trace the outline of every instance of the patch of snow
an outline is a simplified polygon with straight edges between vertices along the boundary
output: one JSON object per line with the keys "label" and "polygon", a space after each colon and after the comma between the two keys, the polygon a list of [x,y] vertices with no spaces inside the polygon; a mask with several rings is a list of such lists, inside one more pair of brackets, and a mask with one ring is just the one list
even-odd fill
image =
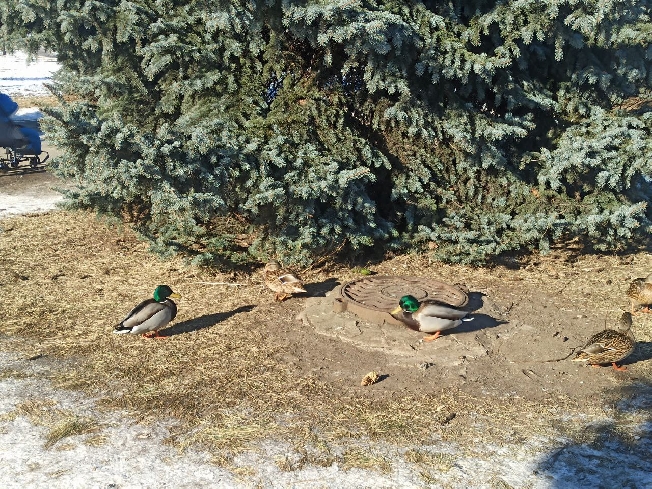
{"label": "patch of snow", "polygon": [[57,204],[63,201],[63,194],[50,190],[42,190],[37,195],[29,193],[13,195],[4,194],[0,190],[0,219],[15,215],[45,212],[56,208]]}
{"label": "patch of snow", "polygon": [[[97,487],[145,487],[195,488],[199,487],[230,488],[241,487],[227,471],[207,462],[207,455],[194,453],[180,454],[173,448],[163,443],[169,432],[162,426],[141,426],[118,417],[105,421],[101,434],[104,438],[104,443],[98,446],[85,443],[90,435],[82,435],[66,438],[49,448],[45,447],[46,428],[34,425],[25,417],[19,416],[3,424],[0,433],[0,485],[8,489],[64,487],[68,488]],[[6,413],[11,411],[15,405],[28,399],[38,400],[62,398],[66,393],[53,391],[39,381],[9,380],[0,381],[3,396],[0,402],[0,412]],[[76,405],[76,410],[93,409],[83,399]],[[79,396],[69,393],[77,402]]]}
{"label": "patch of snow", "polygon": [[10,119],[16,122],[27,121],[37,121],[43,117],[43,114],[38,107],[28,107],[26,108],[19,108],[15,113],[10,116]]}
{"label": "patch of snow", "polygon": [[648,433],[648,440],[632,444],[617,440],[613,441],[603,441],[594,447],[590,444],[575,444],[570,442],[547,456],[541,466],[541,473],[553,482],[552,487],[563,488],[591,489],[596,488],[652,488],[652,472],[650,468],[650,457],[652,446]]}
{"label": "patch of snow", "polygon": [[[310,468],[283,474],[269,455],[251,456],[244,455],[234,462],[236,466],[256,468],[260,475],[255,475],[247,480],[209,462],[210,454],[191,450],[182,453],[165,443],[172,423],[162,421],[149,425],[136,424],[125,412],[107,412],[96,409],[93,400],[79,393],[53,389],[47,381],[34,378],[24,379],[7,378],[0,381],[0,461],[0,487],[8,489],[65,487],[70,488],[102,487],[125,488],[230,488],[235,489],[252,487],[252,483],[271,488],[304,487],[419,487],[397,475],[384,476],[371,471],[357,469],[345,471],[335,465],[324,468]],[[54,401],[58,409],[68,410],[81,417],[94,419],[99,427],[100,432],[67,437],[46,448],[47,428],[36,425],[24,416],[8,416],[19,404],[28,401]],[[39,367],[38,362],[22,360],[15,355],[0,352],[0,369],[25,368],[33,374],[48,371],[48,367]],[[103,437],[103,444],[88,443],[97,434]]]}
{"label": "patch of snow", "polygon": [[45,95],[50,93],[44,85],[51,80],[52,76],[60,67],[55,55],[40,55],[33,61],[28,61],[27,53],[17,52],[13,54],[0,55],[0,92],[13,96],[20,95]]}

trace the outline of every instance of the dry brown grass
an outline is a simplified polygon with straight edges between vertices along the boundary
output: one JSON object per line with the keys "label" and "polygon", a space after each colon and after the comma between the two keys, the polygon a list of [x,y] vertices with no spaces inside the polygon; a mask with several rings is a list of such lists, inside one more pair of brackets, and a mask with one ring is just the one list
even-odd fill
{"label": "dry brown grass", "polygon": [[[222,452],[233,452],[254,446],[259,439],[294,439],[298,456],[277,461],[280,467],[290,469],[319,460],[334,460],[327,447],[301,455],[302,447],[352,440],[385,440],[394,443],[426,443],[434,438],[457,441],[478,436],[494,441],[519,439],[524,413],[538,413],[528,422],[527,433],[544,433],[551,428],[551,420],[576,407],[576,400],[556,396],[545,402],[478,397],[454,389],[443,391],[434,386],[424,395],[401,390],[388,393],[359,386],[359,379],[367,370],[355,373],[349,385],[335,384],[315,374],[300,373],[283,359],[291,348],[292,333],[281,335],[279,331],[300,328],[294,318],[300,309],[300,299],[276,305],[257,273],[224,274],[191,266],[179,258],[164,261],[148,253],[148,246],[127,229],[109,225],[88,212],[59,212],[0,220],[0,278],[2,333],[0,348],[31,356],[39,354],[60,360],[62,367],[49,375],[55,386],[82,390],[100,399],[99,404],[107,409],[123,409],[142,421],[173,417],[180,421],[170,441],[182,448],[195,444]],[[407,255],[374,266],[379,273],[406,273],[428,264],[446,281],[471,283],[491,291],[498,279],[544,287],[553,276],[577,274],[577,266],[548,258],[540,260],[538,274],[523,266],[518,272],[500,268],[489,270],[429,263],[423,256]],[[137,336],[112,334],[112,328],[137,301],[150,297],[155,286],[165,283],[181,294],[179,314],[163,340],[147,340]],[[334,266],[306,272],[308,282],[319,283],[336,276],[341,282],[355,278],[355,270]],[[367,456],[362,448],[337,457],[348,466],[372,466],[389,471],[386,461]],[[71,419],[51,428],[51,440],[94,429],[83,421]],[[446,457],[427,461],[427,454],[414,451],[408,454],[419,463],[444,467],[450,462]],[[598,307],[613,309],[614,300],[598,303],[605,288],[596,289]],[[469,432],[469,424],[487,423],[481,434]],[[444,419],[432,413],[446,413]]]}
{"label": "dry brown grass", "polygon": [[50,448],[58,442],[68,437],[78,435],[92,433],[98,430],[99,425],[96,421],[90,418],[77,415],[69,410],[59,408],[57,402],[51,399],[44,398],[42,399],[31,399],[17,405],[14,410],[4,414],[0,419],[9,420],[21,416],[28,418],[34,425],[46,427],[48,431],[45,437],[45,448]]}
{"label": "dry brown grass", "polygon": [[58,420],[54,425],[50,427],[48,434],[46,436],[46,448],[51,447],[59,441],[67,437],[89,433],[97,429],[97,424],[93,421],[89,419],[74,416]]}
{"label": "dry brown grass", "polygon": [[447,453],[426,451],[424,450],[412,449],[407,451],[404,456],[405,460],[408,462],[422,466],[422,470],[429,469],[441,472],[447,472],[453,467],[457,457],[454,455]]}
{"label": "dry brown grass", "polygon": [[55,96],[51,95],[33,95],[29,94],[27,95],[18,95],[12,96],[12,99],[18,104],[20,108],[35,107],[42,109],[48,107],[59,106],[59,100]]}

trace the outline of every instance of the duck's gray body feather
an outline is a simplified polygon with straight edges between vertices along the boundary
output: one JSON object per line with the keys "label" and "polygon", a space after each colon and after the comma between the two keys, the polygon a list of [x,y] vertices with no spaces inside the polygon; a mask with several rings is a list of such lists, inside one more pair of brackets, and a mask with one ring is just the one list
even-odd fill
{"label": "duck's gray body feather", "polygon": [[160,330],[172,321],[176,317],[177,311],[176,304],[170,299],[160,302],[158,302],[153,299],[149,299],[142,302],[128,313],[126,317],[114,328],[114,333],[121,334],[142,334]]}
{"label": "duck's gray body feather", "polygon": [[403,311],[395,316],[398,319],[414,330],[421,331],[427,333],[433,333],[454,328],[462,324],[462,318],[468,315],[468,311],[463,311],[443,302],[431,300],[432,301],[423,301],[417,311],[413,313]]}

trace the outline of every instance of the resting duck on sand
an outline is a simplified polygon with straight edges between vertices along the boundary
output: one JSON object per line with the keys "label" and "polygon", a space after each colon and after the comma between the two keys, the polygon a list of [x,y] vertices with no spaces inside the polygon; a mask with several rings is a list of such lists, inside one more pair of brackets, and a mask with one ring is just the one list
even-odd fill
{"label": "resting duck on sand", "polygon": [[469,312],[457,308],[442,301],[434,300],[426,300],[421,302],[411,295],[405,295],[399,301],[399,306],[389,313],[396,319],[400,321],[412,329],[427,333],[431,333],[431,336],[424,337],[424,341],[433,341],[440,336],[441,331],[454,328],[458,326],[464,321],[470,321],[472,318],[465,319]]}

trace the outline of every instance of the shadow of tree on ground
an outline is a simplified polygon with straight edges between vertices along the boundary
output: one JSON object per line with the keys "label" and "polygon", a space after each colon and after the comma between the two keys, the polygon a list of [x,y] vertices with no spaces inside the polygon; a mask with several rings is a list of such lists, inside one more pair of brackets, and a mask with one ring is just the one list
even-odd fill
{"label": "shadow of tree on ground", "polygon": [[548,454],[541,460],[535,472],[539,477],[543,476],[551,482],[548,487],[562,489],[581,488],[602,489],[623,488],[640,489],[652,487],[652,384],[638,381],[626,387],[618,388],[606,394],[605,401],[614,397],[618,399],[612,419],[602,422],[588,425],[562,446]]}
{"label": "shadow of tree on ground", "polygon": [[327,293],[331,291],[335,288],[341,284],[336,278],[331,278],[321,282],[310,283],[304,284],[308,296],[315,297],[325,297]]}

